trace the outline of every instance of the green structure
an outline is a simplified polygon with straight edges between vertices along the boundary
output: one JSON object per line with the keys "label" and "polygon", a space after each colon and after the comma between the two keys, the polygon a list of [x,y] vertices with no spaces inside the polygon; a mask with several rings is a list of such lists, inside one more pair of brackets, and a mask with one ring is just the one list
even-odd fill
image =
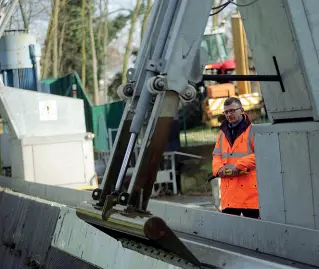
{"label": "green structure", "polygon": [[113,142],[109,135],[111,130],[117,129],[119,126],[123,111],[125,106],[125,102],[121,101],[111,103],[97,106],[94,106],[85,90],[77,73],[73,72],[63,77],[56,79],[45,79],[41,81],[42,87],[42,91],[45,92],[62,96],[72,97],[82,99],[84,102],[85,116],[87,131],[95,134],[94,143],[94,148],[96,152],[104,152],[110,150],[115,137],[115,133],[112,134]]}

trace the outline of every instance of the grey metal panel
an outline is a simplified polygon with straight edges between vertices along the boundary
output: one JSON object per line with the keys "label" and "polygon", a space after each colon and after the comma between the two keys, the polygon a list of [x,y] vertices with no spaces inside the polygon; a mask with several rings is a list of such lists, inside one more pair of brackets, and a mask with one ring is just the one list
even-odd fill
{"label": "grey metal panel", "polygon": [[[18,199],[16,199],[8,194],[2,193],[2,197],[0,205],[0,240],[1,249],[0,252],[2,258],[0,260],[0,268],[14,268],[15,264],[20,262],[19,257],[19,250],[15,248],[15,241],[13,236],[17,227],[19,219],[23,219],[23,203]],[[10,253],[17,254],[17,255],[13,255]],[[19,241],[19,235],[17,235],[18,239]]]}
{"label": "grey metal panel", "polygon": [[[307,109],[291,111],[274,111],[270,112],[270,113],[272,120],[276,120],[280,119],[282,120],[286,119],[305,118],[312,118],[314,113],[312,107],[311,109]],[[267,106],[267,103],[266,104]]]}
{"label": "grey metal panel", "polygon": [[41,198],[49,201],[53,201],[59,203],[75,207],[81,203],[82,201],[86,201],[91,199],[92,191],[81,191],[68,188],[61,187],[42,184],[36,183],[27,182],[21,179],[10,178],[6,177],[0,176],[0,190],[1,192],[1,187],[10,189],[16,192],[22,193],[28,195]]}
{"label": "grey metal panel", "polygon": [[300,62],[300,66],[303,70],[304,75],[314,111],[314,118],[318,121],[319,99],[319,90],[318,86],[319,82],[319,78],[317,72],[319,68],[319,59],[318,55],[319,41],[318,37],[319,35],[319,23],[318,25],[319,8],[317,0],[304,0],[300,1],[290,0],[286,0],[287,11],[291,17],[291,23],[294,33],[294,39],[297,45]]}
{"label": "grey metal panel", "polygon": [[11,139],[9,134],[5,133],[0,135],[0,145],[1,157],[2,167],[9,167],[11,164],[11,149],[10,151],[11,143]]}
{"label": "grey metal panel", "polygon": [[286,223],[289,224],[300,226],[307,228],[315,228],[312,189],[312,185],[310,173],[310,166],[308,142],[308,137],[306,132],[286,132],[279,134],[280,149],[281,155],[281,161],[283,180],[284,194],[286,214]]}
{"label": "grey metal panel", "polygon": [[308,134],[309,142],[309,148],[311,164],[312,189],[313,200],[314,206],[314,210],[315,226],[318,231],[319,229],[319,167],[318,163],[319,157],[319,131],[313,131],[315,132],[311,132]]}
{"label": "grey metal panel", "polygon": [[316,51],[319,52],[319,29],[318,25],[319,19],[319,12],[318,1],[316,0],[306,0],[308,1],[303,0],[303,4],[305,8],[305,10],[307,14],[307,18],[310,26],[310,30],[312,35],[312,40],[313,40]]}
{"label": "grey metal panel", "polygon": [[241,268],[246,269],[272,269],[276,268],[279,269],[297,268],[310,269],[314,267],[301,264],[284,259],[280,259],[269,255],[262,254],[258,252],[241,248],[202,238],[177,233],[183,242],[201,262],[210,265],[225,269],[237,269]]}
{"label": "grey metal panel", "polygon": [[63,207],[60,213],[60,206],[32,197],[16,193],[0,191],[0,215],[1,219],[0,226],[0,251],[1,255],[0,264],[0,268],[8,269],[9,268],[18,269],[27,267],[38,268],[46,267],[44,268],[86,268],[91,269],[99,267],[91,264],[98,264],[101,268],[124,269],[139,268],[169,269],[180,268],[166,263],[123,248],[119,242],[77,218],[74,209]]}
{"label": "grey metal panel", "polygon": [[0,207],[1,224],[0,224],[2,252],[3,257],[2,261],[1,268],[23,268],[28,262],[34,262],[43,265],[45,264],[46,254],[51,244],[51,240],[60,208],[52,206],[48,203],[43,203],[20,196],[2,192],[2,197]]}
{"label": "grey metal panel", "polygon": [[[35,136],[47,136],[62,135],[78,133],[86,134],[83,100],[38,92],[8,87],[0,87],[0,109],[1,115],[5,118],[9,125],[12,136],[17,138]],[[50,111],[47,116],[42,110],[46,109]]]}
{"label": "grey metal panel", "polygon": [[[35,254],[36,258],[32,255],[35,250],[31,248],[31,246],[32,240],[35,235],[35,229],[38,224],[39,212],[40,214],[41,209],[41,205],[39,204],[35,204],[31,200],[27,209],[28,210],[23,210],[23,213],[26,214],[25,217],[22,222],[19,223],[20,232],[21,238],[15,242],[16,246],[16,248],[22,251],[21,260],[20,258],[19,266],[22,267],[24,262],[27,260],[31,260],[30,261],[34,258],[36,260],[41,264],[43,264],[43,256],[41,255],[36,255]],[[46,234],[43,234],[42,237],[46,237]]]}
{"label": "grey metal panel", "polygon": [[253,131],[256,133],[270,133],[277,132],[275,133],[282,132],[288,132],[297,131],[295,132],[302,131],[314,131],[319,130],[319,123],[317,122],[310,121],[308,122],[296,122],[290,123],[270,124],[257,124],[253,125]]}
{"label": "grey metal panel", "polygon": [[279,144],[279,138],[278,133],[259,134],[255,133],[255,151],[256,161],[258,190],[259,200],[261,219],[281,223],[285,223],[285,207],[281,167],[280,151]]}
{"label": "grey metal panel", "polygon": [[[33,206],[32,208],[35,215],[38,220],[36,226],[33,220],[27,214],[27,219],[28,221],[24,226],[24,234],[27,228],[27,224],[28,223],[29,227],[33,234],[31,241],[30,239],[30,244],[28,244],[28,251],[32,253],[32,257],[38,260],[42,264],[46,264],[46,255],[51,245],[52,238],[56,225],[60,210],[60,207],[54,206],[37,201],[33,201]],[[31,210],[29,210],[28,213],[31,217]],[[42,258],[36,258],[40,256]]]}
{"label": "grey metal panel", "polygon": [[[268,112],[286,112],[288,116],[290,111],[294,111],[307,110],[311,109],[311,104],[308,90],[299,57],[299,53],[294,34],[291,28],[290,19],[285,5],[287,1],[283,0],[269,0],[265,1],[258,1],[251,5],[239,8],[247,35],[248,42],[251,49],[256,69],[259,74],[275,74],[276,72],[272,57],[276,56],[283,80],[286,92],[282,92],[280,84],[275,82],[265,82],[261,83],[261,88]],[[251,0],[239,0],[238,4],[250,4]],[[309,32],[309,26],[308,29],[302,29]]]}
{"label": "grey metal panel", "polygon": [[[319,265],[319,250],[318,246],[319,238],[319,231],[294,226],[230,215],[208,211],[189,208],[186,210],[185,206],[171,203],[152,200],[149,205],[149,209],[156,215],[162,217],[172,229],[181,232],[195,234],[200,237],[241,247],[252,250],[257,250],[258,252],[293,260],[315,266]],[[157,210],[167,212],[168,216],[157,215]],[[165,211],[159,207],[166,207]],[[168,212],[175,212],[174,216]],[[155,203],[157,206],[152,207]]]}

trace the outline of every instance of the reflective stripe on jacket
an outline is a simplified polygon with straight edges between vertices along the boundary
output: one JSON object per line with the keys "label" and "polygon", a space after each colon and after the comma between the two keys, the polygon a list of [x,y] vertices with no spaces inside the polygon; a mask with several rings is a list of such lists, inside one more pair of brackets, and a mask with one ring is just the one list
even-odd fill
{"label": "reflective stripe on jacket", "polygon": [[221,178],[221,201],[222,209],[229,208],[236,208],[257,209],[259,208],[258,199],[258,195],[256,177],[254,146],[254,136],[251,129],[252,125],[250,123],[249,126],[237,137],[232,147],[222,129],[219,133],[213,154],[213,160],[212,164],[213,170],[213,174],[217,175],[219,170],[224,166],[231,168],[234,167],[250,173],[244,175]]}

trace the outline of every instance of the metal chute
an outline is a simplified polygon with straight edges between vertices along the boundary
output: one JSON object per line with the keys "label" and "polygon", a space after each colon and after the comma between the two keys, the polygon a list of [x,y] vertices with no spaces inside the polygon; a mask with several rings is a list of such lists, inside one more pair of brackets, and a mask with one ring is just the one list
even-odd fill
{"label": "metal chute", "polygon": [[86,222],[108,235],[121,242],[123,247],[127,248],[145,255],[151,256],[154,258],[166,261],[179,266],[183,263],[183,268],[200,268],[200,263],[196,257],[190,252],[182,242],[161,218],[140,212],[136,212],[128,214],[119,213],[115,208],[113,212],[106,221],[102,219],[99,209],[95,207],[93,203],[84,202],[80,205],[79,205],[76,211],[77,216]]}

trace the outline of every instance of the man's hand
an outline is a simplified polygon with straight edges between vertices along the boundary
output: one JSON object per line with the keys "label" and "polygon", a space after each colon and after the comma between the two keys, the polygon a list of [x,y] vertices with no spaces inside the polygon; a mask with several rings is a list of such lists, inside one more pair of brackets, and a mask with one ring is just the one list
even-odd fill
{"label": "man's hand", "polygon": [[[225,166],[223,167],[218,171],[218,176],[220,177],[233,176],[237,176],[243,171],[237,168],[230,168]],[[227,170],[231,170],[231,173],[228,172],[230,171],[227,171],[227,174],[226,171]]]}
{"label": "man's hand", "polygon": [[218,171],[218,176],[221,177],[225,177],[226,171],[227,168],[224,166]]}
{"label": "man's hand", "polygon": [[235,167],[235,168],[232,169],[232,176],[238,176],[239,174],[242,170],[239,169]]}

